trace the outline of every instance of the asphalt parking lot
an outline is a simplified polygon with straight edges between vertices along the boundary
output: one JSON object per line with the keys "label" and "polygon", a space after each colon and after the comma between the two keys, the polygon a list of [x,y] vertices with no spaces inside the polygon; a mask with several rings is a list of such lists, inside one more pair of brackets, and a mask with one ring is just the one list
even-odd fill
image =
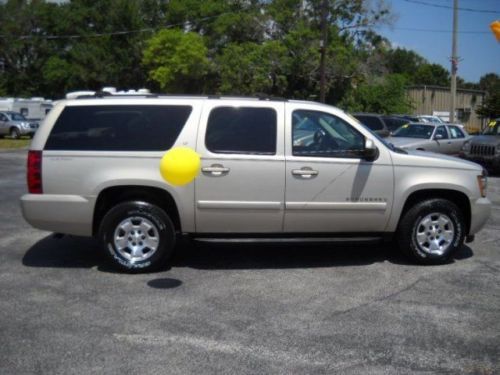
{"label": "asphalt parking lot", "polygon": [[490,197],[495,203],[492,215],[485,229],[447,265],[426,267],[411,264],[385,246],[331,248],[325,245],[197,245],[182,243],[170,269],[159,273],[138,275],[118,274],[108,267],[97,243],[91,239],[75,237],[53,238],[50,233],[31,228],[21,217],[18,199],[25,191],[25,151],[0,151],[0,374],[333,374],[425,374],[500,374],[500,178],[490,178]]}

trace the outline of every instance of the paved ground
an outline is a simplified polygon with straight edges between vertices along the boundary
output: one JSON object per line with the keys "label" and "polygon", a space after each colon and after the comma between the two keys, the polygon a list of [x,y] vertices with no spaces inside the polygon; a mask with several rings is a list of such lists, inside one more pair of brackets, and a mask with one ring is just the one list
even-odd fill
{"label": "paved ground", "polygon": [[171,269],[160,273],[144,275],[117,274],[107,268],[98,245],[91,239],[71,237],[53,239],[49,233],[32,229],[21,217],[17,199],[25,192],[25,151],[0,152],[0,374],[188,374],[292,374],[370,374],[441,373],[492,374],[500,372],[500,179],[491,179],[491,198],[496,202],[490,222],[470,246],[464,248],[452,264],[433,267],[414,266],[384,247],[332,248],[325,246],[195,246],[184,243]]}

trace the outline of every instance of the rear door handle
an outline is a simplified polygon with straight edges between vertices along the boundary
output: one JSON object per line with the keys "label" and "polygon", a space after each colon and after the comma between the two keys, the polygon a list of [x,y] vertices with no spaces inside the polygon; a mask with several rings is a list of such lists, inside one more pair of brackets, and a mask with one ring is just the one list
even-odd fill
{"label": "rear door handle", "polygon": [[314,176],[318,175],[320,173],[316,170],[312,170],[311,168],[306,167],[301,169],[296,169],[292,170],[292,175],[299,176],[303,178],[311,178]]}
{"label": "rear door handle", "polygon": [[219,164],[214,164],[208,167],[204,167],[202,168],[202,172],[205,173],[210,174],[214,176],[221,176],[225,174],[229,173],[230,169],[231,168],[227,168]]}

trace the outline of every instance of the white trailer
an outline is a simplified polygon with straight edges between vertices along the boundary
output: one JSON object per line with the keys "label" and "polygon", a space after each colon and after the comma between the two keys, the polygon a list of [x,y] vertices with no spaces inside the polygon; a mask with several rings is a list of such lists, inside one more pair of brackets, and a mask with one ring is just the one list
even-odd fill
{"label": "white trailer", "polygon": [[43,120],[48,112],[52,109],[53,105],[52,100],[36,97],[28,99],[24,98],[0,98],[0,111],[11,111],[15,112],[20,113],[29,120],[35,120],[39,121]]}

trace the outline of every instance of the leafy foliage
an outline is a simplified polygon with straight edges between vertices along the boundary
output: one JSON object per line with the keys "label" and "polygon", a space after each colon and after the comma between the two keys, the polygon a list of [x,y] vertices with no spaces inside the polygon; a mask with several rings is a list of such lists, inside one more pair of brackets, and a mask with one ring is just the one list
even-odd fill
{"label": "leafy foliage", "polygon": [[356,89],[351,91],[342,101],[340,105],[350,111],[355,112],[369,112],[385,114],[396,113],[408,113],[411,109],[411,103],[407,97],[405,91],[406,83],[406,79],[403,75],[397,74],[389,74],[378,83],[363,83]]}
{"label": "leafy foliage", "polygon": [[185,33],[179,30],[162,30],[149,40],[144,51],[143,64],[149,68],[149,75],[152,80],[159,84],[161,89],[171,92],[198,92],[202,86],[198,82],[203,79],[209,71],[210,65],[207,55],[207,49],[204,44],[203,38],[199,34],[191,32]]}
{"label": "leafy foliage", "polygon": [[[8,0],[0,3],[0,95],[60,97],[69,91],[84,89],[96,90],[106,86],[121,88],[148,87],[155,90],[179,93],[213,93],[247,95],[263,94],[303,99],[318,99],[320,80],[320,52],[325,48],[326,101],[330,104],[340,104],[351,109],[382,112],[405,112],[410,109],[404,93],[405,85],[421,84],[448,86],[450,77],[447,70],[439,65],[431,64],[415,52],[400,48],[392,48],[389,42],[375,32],[373,26],[391,22],[392,16],[385,0],[73,0],[69,2],[52,2],[24,0]],[[458,82],[465,87],[488,90],[491,95],[499,76],[492,73],[478,83]],[[323,18],[326,22],[322,33]]]}

